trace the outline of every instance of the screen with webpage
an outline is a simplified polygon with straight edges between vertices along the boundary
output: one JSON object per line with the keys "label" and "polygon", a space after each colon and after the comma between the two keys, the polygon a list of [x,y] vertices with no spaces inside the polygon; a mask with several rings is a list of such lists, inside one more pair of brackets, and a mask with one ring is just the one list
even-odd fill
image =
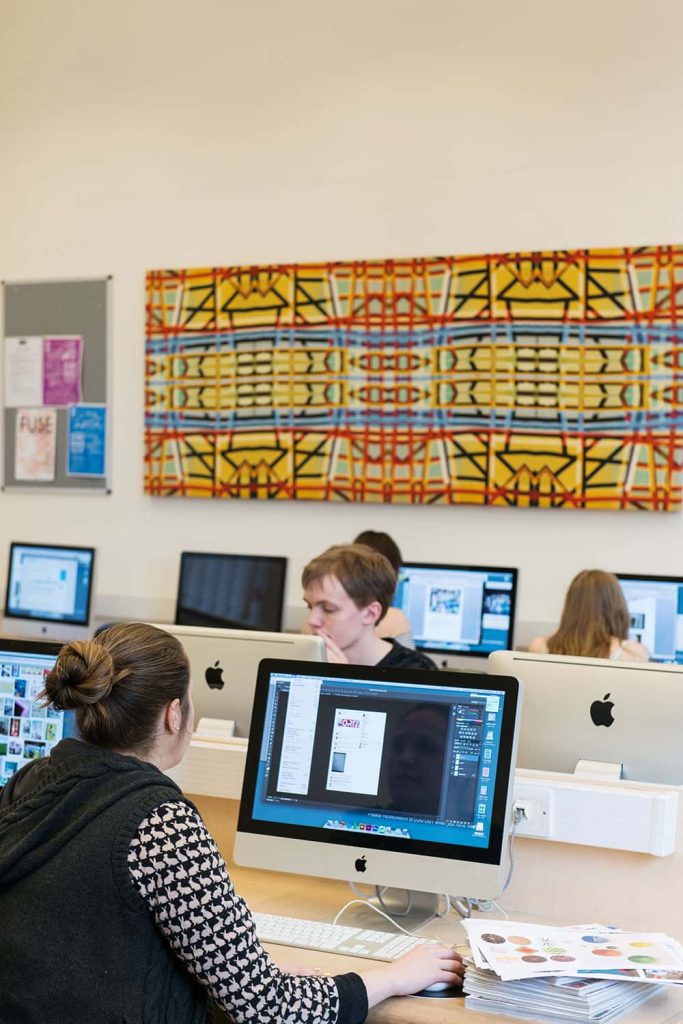
{"label": "screen with webpage", "polygon": [[182,552],[176,611],[176,624],[205,627],[249,629],[277,631],[281,629],[286,567],[286,559],[282,557],[229,555],[205,553]]}
{"label": "screen with webpage", "polygon": [[19,650],[4,650],[0,641],[0,788],[4,785],[14,773],[31,760],[46,756],[55,744],[65,736],[75,734],[74,719],[72,714],[45,707],[37,698],[44,686],[45,678],[52,668],[57,654],[23,653]]}
{"label": "screen with webpage", "polygon": [[627,576],[619,573],[618,577],[628,607],[630,619],[629,638],[641,643],[649,650],[651,661],[683,664],[683,579],[676,578]]}
{"label": "screen with webpage", "polygon": [[394,602],[395,606],[401,608],[409,621],[417,648],[444,654],[460,652],[486,656],[492,651],[512,648],[517,571],[513,569],[414,564],[400,566]]}
{"label": "screen with webpage", "polygon": [[349,677],[272,672],[269,681],[251,813],[252,820],[335,831],[394,841],[412,840],[487,850],[490,842],[505,700],[504,690],[383,681],[354,678],[349,669]]}
{"label": "screen with webpage", "polygon": [[66,548],[19,544],[13,543],[11,547],[5,614],[10,617],[31,618],[84,625],[88,624],[94,553],[93,549]]}

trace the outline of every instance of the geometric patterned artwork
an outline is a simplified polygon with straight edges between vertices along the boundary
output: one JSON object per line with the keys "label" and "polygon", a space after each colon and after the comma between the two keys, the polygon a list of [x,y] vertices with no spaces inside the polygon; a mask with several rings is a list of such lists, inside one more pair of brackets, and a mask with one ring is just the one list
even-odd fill
{"label": "geometric patterned artwork", "polygon": [[151,495],[593,509],[680,510],[683,454],[683,246],[647,247],[152,271],[147,274],[146,357],[145,490]]}

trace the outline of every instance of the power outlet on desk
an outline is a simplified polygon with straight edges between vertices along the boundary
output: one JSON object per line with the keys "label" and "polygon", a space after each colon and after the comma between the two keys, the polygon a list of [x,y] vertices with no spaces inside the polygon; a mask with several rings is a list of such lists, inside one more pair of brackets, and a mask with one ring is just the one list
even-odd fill
{"label": "power outlet on desk", "polygon": [[517,824],[515,831],[515,835],[541,838],[547,838],[551,835],[553,795],[551,789],[543,790],[538,787],[526,787],[522,785],[516,785],[514,793],[513,810],[521,813],[521,817]]}

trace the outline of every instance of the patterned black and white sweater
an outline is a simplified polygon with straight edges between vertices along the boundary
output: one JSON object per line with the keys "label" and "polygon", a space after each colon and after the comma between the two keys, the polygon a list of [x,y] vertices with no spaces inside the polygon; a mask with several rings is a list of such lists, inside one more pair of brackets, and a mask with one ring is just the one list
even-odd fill
{"label": "patterned black and white sweater", "polygon": [[287,975],[274,964],[257,939],[253,919],[244,901],[236,894],[219,851],[198,814],[184,802],[167,802],[155,808],[141,823],[128,849],[128,865],[133,883],[149,907],[159,929],[185,966],[210,992],[216,1002],[240,1024],[247,1021],[268,1024],[361,1024],[368,1012],[367,993],[361,978],[356,973],[330,977]]}

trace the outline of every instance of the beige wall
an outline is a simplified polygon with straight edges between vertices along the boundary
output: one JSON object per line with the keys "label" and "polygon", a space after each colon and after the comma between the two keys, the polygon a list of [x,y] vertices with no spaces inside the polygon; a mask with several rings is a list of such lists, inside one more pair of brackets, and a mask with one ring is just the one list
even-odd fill
{"label": "beige wall", "polygon": [[683,571],[681,517],[439,508],[387,508],[154,500],[142,495],[142,398],[144,270],[154,267],[676,241],[683,241],[681,100],[683,96],[683,6],[676,0],[578,0],[562,5],[532,0],[465,3],[458,0],[347,0],[345,4],[166,0],[3,0],[0,45],[0,277],[11,280],[113,274],[113,495],[109,498],[0,494],[0,550],[12,538],[94,543],[100,551],[99,589],[103,594],[157,598],[173,594],[181,548],[288,552],[292,561],[290,600],[298,598],[297,570],[316,551],[365,527],[389,528],[412,559],[512,563],[522,568],[521,618],[550,619],[557,613],[568,578],[586,564],[626,570]]}

